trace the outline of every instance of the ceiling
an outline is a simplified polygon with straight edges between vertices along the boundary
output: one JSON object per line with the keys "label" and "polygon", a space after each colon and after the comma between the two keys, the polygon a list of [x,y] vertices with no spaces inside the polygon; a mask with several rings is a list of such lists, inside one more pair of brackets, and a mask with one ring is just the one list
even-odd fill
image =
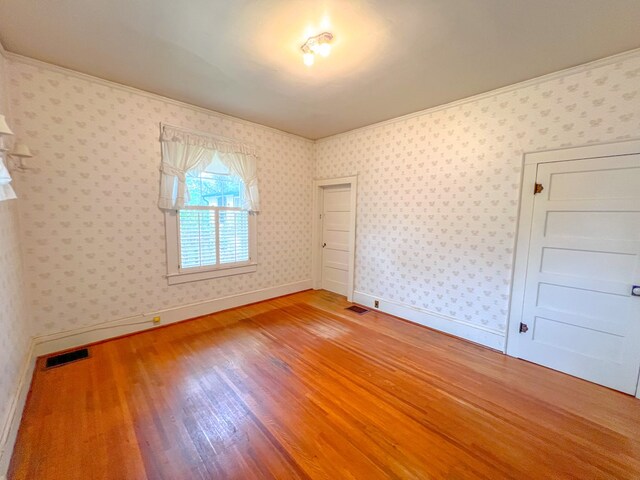
{"label": "ceiling", "polygon": [[[627,50],[640,47],[640,0],[233,0],[1,0],[0,5],[0,40],[9,51],[287,131],[313,140],[466,97]],[[331,57],[319,59],[313,67],[303,65],[299,48],[308,35],[321,32],[327,24],[336,37]]]}

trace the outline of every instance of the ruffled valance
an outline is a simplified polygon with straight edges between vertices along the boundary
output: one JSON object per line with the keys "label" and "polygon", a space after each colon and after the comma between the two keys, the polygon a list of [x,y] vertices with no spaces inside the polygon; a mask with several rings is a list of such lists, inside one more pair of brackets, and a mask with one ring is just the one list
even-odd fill
{"label": "ruffled valance", "polygon": [[160,137],[162,152],[160,192],[158,205],[161,209],[174,210],[182,208],[185,204],[186,188],[186,176],[188,172],[197,173],[203,172],[216,157],[234,174],[241,178],[244,184],[244,203],[243,208],[251,212],[258,212],[260,208],[257,173],[257,157],[255,147],[231,140],[223,139],[187,131],[164,125]]}
{"label": "ruffled valance", "polygon": [[161,137],[161,141],[168,142],[185,144],[193,146],[197,146],[222,153],[235,153],[257,157],[257,152],[254,146],[230,140],[217,138],[212,136],[207,136],[200,134],[179,129],[165,125],[162,130]]}

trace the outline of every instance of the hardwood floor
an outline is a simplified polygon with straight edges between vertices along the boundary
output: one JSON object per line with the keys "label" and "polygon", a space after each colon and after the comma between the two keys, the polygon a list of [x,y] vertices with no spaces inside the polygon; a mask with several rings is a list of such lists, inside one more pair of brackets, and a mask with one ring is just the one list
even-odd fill
{"label": "hardwood floor", "polygon": [[345,310],[346,300],[331,293],[309,291],[94,345],[89,359],[44,372],[39,361],[11,465],[9,479],[190,479],[317,478],[321,479],[432,478],[640,478],[640,400],[375,312],[359,315]]}

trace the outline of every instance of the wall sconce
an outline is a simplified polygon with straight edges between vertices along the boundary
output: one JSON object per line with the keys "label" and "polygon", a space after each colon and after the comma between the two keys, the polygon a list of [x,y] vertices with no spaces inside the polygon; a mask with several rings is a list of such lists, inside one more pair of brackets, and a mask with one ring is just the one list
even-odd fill
{"label": "wall sconce", "polygon": [[33,157],[33,155],[30,150],[28,146],[23,143],[16,142],[13,148],[8,155],[11,159],[17,159],[16,165],[13,167],[17,170],[21,171],[32,170],[26,165],[26,161],[25,159]]}
{"label": "wall sconce", "polygon": [[8,149],[5,143],[5,137],[13,135],[13,131],[9,127],[4,116],[0,114],[0,201],[15,199],[16,196],[14,191],[10,184],[11,180],[12,180],[8,170],[4,163],[5,155]]}
{"label": "wall sconce", "polygon": [[13,147],[10,152],[4,140],[6,136],[14,136],[13,132],[7,124],[5,116],[0,114],[0,161],[7,152],[8,160],[13,160],[12,164],[8,161],[6,167],[10,170],[16,170],[23,171],[32,170],[26,164],[26,159],[34,156],[27,145],[21,142],[15,141]]}
{"label": "wall sconce", "polygon": [[0,114],[0,136],[9,135],[13,135],[13,132],[9,127],[6,122],[5,116]]}
{"label": "wall sconce", "polygon": [[0,154],[9,150],[5,143],[4,138],[6,136],[12,136],[14,133],[9,127],[6,121],[5,116],[0,114]]}

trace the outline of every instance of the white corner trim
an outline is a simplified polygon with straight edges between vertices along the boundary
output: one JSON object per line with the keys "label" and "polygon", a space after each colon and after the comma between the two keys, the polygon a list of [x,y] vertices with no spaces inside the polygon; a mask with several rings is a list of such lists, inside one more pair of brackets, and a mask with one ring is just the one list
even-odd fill
{"label": "white corner trim", "polygon": [[315,140],[316,144],[361,132],[393,124],[429,114],[507,93],[557,79],[566,77],[580,73],[584,71],[617,63],[640,56],[640,48],[636,48],[631,50],[554,72],[520,82],[439,105],[386,120],[325,137]]}
{"label": "white corner trim", "polygon": [[[505,333],[485,327],[467,322],[458,319],[405,304],[384,299],[367,293],[356,291],[354,295],[354,302],[364,305],[374,310],[378,310],[413,322],[421,325],[453,335],[490,348],[504,352],[505,342]],[[374,300],[379,300],[379,309],[374,307]]]}
{"label": "white corner trim", "polygon": [[173,99],[165,96],[112,81],[46,62],[4,50],[0,52],[5,58],[15,62],[21,63],[44,69],[80,79],[86,81],[98,84],[125,92],[143,96],[158,101],[193,110],[193,111],[224,119],[233,121],[275,133],[295,138],[313,144],[314,140],[307,138],[269,126],[251,121],[192,104]]}
{"label": "white corner trim", "polygon": [[327,178],[317,178],[313,180],[314,186],[321,187],[331,186],[342,185],[357,183],[358,173],[348,176],[333,178],[335,177]]}
{"label": "white corner trim", "polygon": [[598,143],[593,143],[585,145],[565,148],[528,152],[524,154],[524,165],[536,165],[542,163],[547,163],[581,159],[626,155],[640,153],[640,138],[626,140]]}
{"label": "white corner trim", "polygon": [[35,343],[32,338],[22,369],[18,385],[12,399],[10,408],[5,423],[2,427],[0,439],[0,480],[6,479],[18,432],[31,383],[35,366]]}
{"label": "white corner trim", "polygon": [[261,301],[310,289],[312,285],[311,279],[278,286],[205,301],[142,314],[68,331],[35,338],[35,355],[39,356],[117,337],[155,328],[152,318],[156,316],[161,316],[161,326]]}

